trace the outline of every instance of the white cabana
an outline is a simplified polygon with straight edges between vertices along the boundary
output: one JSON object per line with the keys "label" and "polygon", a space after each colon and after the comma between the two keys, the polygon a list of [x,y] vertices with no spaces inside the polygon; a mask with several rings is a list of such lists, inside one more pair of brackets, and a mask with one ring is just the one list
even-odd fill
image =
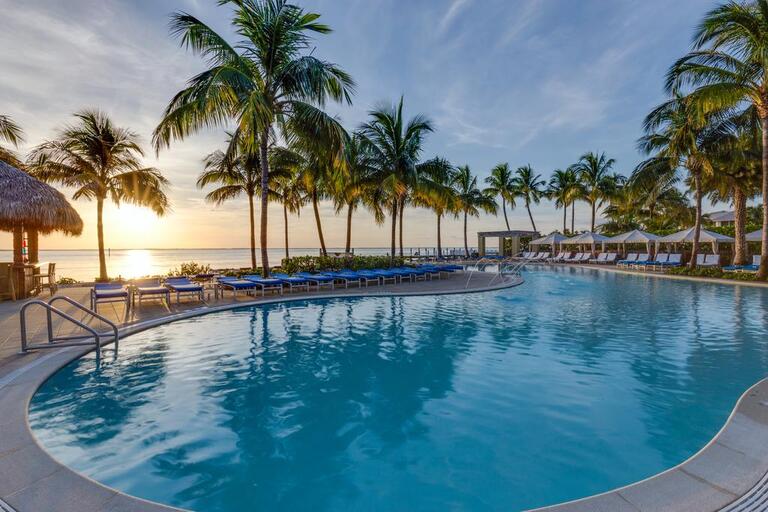
{"label": "white cabana", "polygon": [[598,243],[602,244],[608,237],[595,233],[591,232],[584,232],[584,233],[568,239],[562,241],[560,245],[590,245],[593,253],[595,252],[595,247]]}
{"label": "white cabana", "polygon": [[561,243],[568,238],[559,233],[556,232],[541,238],[534,240],[529,243],[529,247],[530,246],[551,245],[554,251],[556,245],[562,244]]}
{"label": "white cabana", "polygon": [[614,236],[609,238],[603,242],[603,246],[610,244],[618,244],[622,245],[623,252],[626,252],[626,244],[635,243],[646,243],[647,253],[651,254],[651,246],[660,238],[657,236],[647,232],[635,229],[631,231]]}
{"label": "white cabana", "polygon": [[762,231],[763,230],[759,229],[757,230],[746,234],[746,241],[751,242],[761,242],[762,240]]}
{"label": "white cabana", "polygon": [[[734,243],[734,238],[704,229],[700,229],[700,242],[705,243],[711,243],[715,254],[718,254],[718,243]],[[657,239],[657,244],[662,243],[670,243],[674,244],[681,243],[689,243],[693,242],[694,236],[694,228],[690,228]]]}

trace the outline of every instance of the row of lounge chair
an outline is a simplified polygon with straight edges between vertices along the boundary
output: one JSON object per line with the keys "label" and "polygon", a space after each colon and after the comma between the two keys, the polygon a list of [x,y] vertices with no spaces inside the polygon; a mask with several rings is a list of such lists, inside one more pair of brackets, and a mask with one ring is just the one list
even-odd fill
{"label": "row of lounge chair", "polygon": [[[250,295],[260,291],[263,297],[267,292],[279,293],[299,291],[310,291],[312,286],[318,291],[324,288],[334,289],[338,284],[348,288],[351,284],[359,287],[379,284],[424,281],[442,277],[442,275],[465,270],[462,265],[442,265],[424,264],[413,267],[401,267],[384,269],[331,271],[319,273],[300,272],[292,275],[281,273],[273,273],[268,279],[258,275],[243,275],[239,277],[210,276],[216,296],[230,290],[235,298],[238,293],[244,292]],[[189,297],[204,302],[205,287],[203,283],[193,281],[186,277],[162,279],[146,279],[135,281],[130,287],[119,283],[96,283],[90,291],[90,304],[92,310],[97,311],[98,305],[103,303],[120,302],[124,303],[127,310],[146,300],[163,300],[170,305],[172,295],[176,295],[176,302],[180,303],[182,297]]]}
{"label": "row of lounge chair", "polygon": [[[658,253],[654,259],[650,259],[650,255],[646,253],[629,253],[626,258],[617,262],[617,266],[620,267],[654,271],[668,268],[677,267],[682,265],[682,254],[674,253]],[[702,258],[701,261],[704,262],[706,258]],[[702,254],[701,256],[707,256]]]}
{"label": "row of lounge chair", "polygon": [[748,265],[734,265],[724,266],[723,269],[724,271],[737,272],[756,272],[759,270],[761,255],[753,255],[752,263]]}

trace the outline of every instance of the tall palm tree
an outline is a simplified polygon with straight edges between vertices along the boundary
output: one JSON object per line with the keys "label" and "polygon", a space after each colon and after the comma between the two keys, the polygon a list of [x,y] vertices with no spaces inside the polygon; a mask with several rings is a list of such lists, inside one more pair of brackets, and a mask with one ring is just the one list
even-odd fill
{"label": "tall palm tree", "polygon": [[567,208],[574,203],[579,196],[580,188],[580,184],[576,172],[569,168],[565,170],[557,169],[553,172],[548,185],[547,194],[549,198],[555,201],[556,208],[563,208],[563,234],[567,232]]}
{"label": "tall palm tree", "polygon": [[321,110],[328,100],[350,103],[354,87],[353,79],[338,66],[314,57],[311,53],[313,41],[310,34],[327,34],[332,30],[318,21],[319,15],[307,12],[285,0],[220,0],[219,4],[233,4],[231,25],[241,40],[234,46],[202,21],[184,12],[172,15],[171,33],[181,38],[181,45],[206,59],[209,69],[193,77],[186,88],[176,94],[167,107],[153,137],[156,150],[168,146],[172,140],[184,138],[203,129],[235,122],[234,136],[258,145],[260,164],[262,168],[260,238],[263,272],[265,276],[269,274],[267,245],[269,160],[268,149],[275,129],[279,129],[287,140],[300,131],[325,130],[335,141],[338,153],[342,153],[344,132],[337,120]]}
{"label": "tall palm tree", "polygon": [[446,158],[436,157],[419,164],[417,168],[424,181],[429,181],[432,185],[428,193],[417,194],[413,201],[416,205],[432,209],[437,217],[437,257],[442,259],[441,226],[442,217],[449,213],[456,213],[457,202],[456,191],[452,188],[455,182],[456,169]]}
{"label": "tall palm tree", "polygon": [[[20,126],[14,122],[10,116],[4,115],[0,115],[0,140],[11,144],[14,148],[18,148],[24,141],[24,133]],[[0,145],[0,160],[18,168],[23,165],[16,155],[14,151]]]}
{"label": "tall palm tree", "polygon": [[768,61],[765,57],[768,53],[768,0],[752,0],[748,2],[729,1],[709,11],[696,30],[693,50],[674,64],[668,72],[666,88],[674,93],[689,85],[695,88],[691,95],[696,102],[706,110],[715,110],[736,106],[744,102],[754,104],[761,123],[761,151],[763,219],[761,251],[761,264],[756,278],[764,280],[768,277]]}
{"label": "tall palm tree", "polygon": [[513,175],[508,163],[499,163],[491,170],[491,174],[487,177],[485,181],[488,186],[487,190],[496,195],[501,197],[502,210],[507,230],[511,230],[507,215],[506,208],[507,202],[513,210],[516,206],[515,201],[516,192],[513,182]]}
{"label": "tall palm tree", "polygon": [[433,130],[431,122],[421,114],[415,116],[406,122],[403,115],[403,97],[395,106],[381,106],[368,113],[372,119],[361,127],[360,133],[371,154],[379,171],[378,176],[383,201],[389,205],[392,220],[391,237],[391,258],[395,257],[398,211],[403,206],[409,190],[418,190],[420,186],[416,165],[421,155],[424,136]]}
{"label": "tall palm tree", "polygon": [[615,174],[610,173],[616,160],[607,157],[604,153],[596,154],[598,153],[588,152],[581,156],[578,162],[571,167],[576,172],[583,187],[583,198],[590,204],[591,210],[591,226],[590,231],[595,231],[596,217],[597,210],[606,200],[610,199],[611,194],[615,191],[617,179]]}
{"label": "tall palm tree", "polygon": [[546,182],[542,179],[540,174],[536,174],[532,167],[529,164],[518,168],[512,181],[513,188],[518,196],[523,198],[532,226],[533,231],[537,231],[530,207],[532,203],[538,204],[545,193],[544,187],[546,186]]}
{"label": "tall palm tree", "polygon": [[497,206],[493,198],[493,193],[486,190],[480,190],[477,185],[477,177],[472,174],[468,165],[458,167],[454,175],[453,186],[455,191],[456,203],[456,210],[463,215],[463,228],[465,255],[468,259],[469,253],[467,234],[467,226],[468,216],[479,217],[481,210],[495,215],[497,211]]}
{"label": "tall palm tree", "polygon": [[359,134],[353,134],[348,140],[345,147],[345,165],[339,169],[332,181],[333,196],[337,214],[346,208],[346,229],[345,252],[349,253],[351,249],[352,219],[354,211],[361,205],[365,205],[373,212],[375,221],[380,225],[384,220],[384,214],[375,198],[375,190],[378,185],[378,169],[368,147]]}
{"label": "tall palm tree", "polygon": [[257,268],[256,252],[254,198],[261,188],[261,168],[259,160],[258,148],[249,145],[242,139],[237,139],[230,134],[227,143],[227,147],[225,151],[218,150],[204,157],[204,171],[199,175],[196,185],[201,189],[214,184],[220,185],[207,194],[205,198],[208,202],[218,205],[245,195],[248,201],[251,268]]}
{"label": "tall palm tree", "polygon": [[159,217],[169,211],[169,201],[165,192],[168,182],[159,169],[142,166],[141,158],[144,154],[137,135],[128,129],[115,126],[105,114],[95,110],[85,110],[74,115],[78,123],[63,128],[57,139],[45,142],[34,149],[27,164],[30,173],[41,180],[76,188],[72,199],[96,200],[97,209],[97,229],[99,265],[99,280],[108,280],[104,247],[103,214],[104,203],[109,199],[118,205],[124,202],[151,208]]}
{"label": "tall palm tree", "polygon": [[691,259],[689,265],[693,268],[696,264],[702,220],[702,199],[703,195],[702,178],[703,174],[711,174],[712,168],[705,146],[709,138],[707,130],[709,120],[689,98],[677,95],[650,112],[644,122],[645,135],[639,140],[639,146],[642,151],[651,155],[662,169],[666,168],[673,173],[682,167],[687,171],[691,178],[695,195],[695,220]]}

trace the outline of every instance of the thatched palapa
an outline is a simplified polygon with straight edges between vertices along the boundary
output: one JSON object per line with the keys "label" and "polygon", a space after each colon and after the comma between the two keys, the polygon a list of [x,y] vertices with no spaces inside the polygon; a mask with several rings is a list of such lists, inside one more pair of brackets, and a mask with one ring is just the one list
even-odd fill
{"label": "thatched palapa", "polygon": [[83,223],[78,213],[70,204],[62,193],[26,173],[0,161],[0,230],[9,231],[22,228],[27,231],[34,230],[44,234],[54,231],[60,231],[72,235],[80,235],[83,228]]}

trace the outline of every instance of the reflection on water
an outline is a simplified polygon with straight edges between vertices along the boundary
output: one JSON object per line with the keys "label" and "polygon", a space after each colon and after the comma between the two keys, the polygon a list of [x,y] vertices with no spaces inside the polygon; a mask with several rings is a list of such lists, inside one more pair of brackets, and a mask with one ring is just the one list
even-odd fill
{"label": "reflection on water", "polygon": [[179,322],[125,339],[118,359],[95,371],[92,357],[72,364],[49,380],[33,400],[30,418],[37,436],[56,457],[91,477],[132,494],[195,510],[236,511],[260,507],[277,510],[468,510],[528,508],[600,492],[650,475],[689,457],[716,433],[742,391],[765,374],[768,352],[765,342],[768,300],[762,290],[599,273],[583,269],[528,271],[523,287],[494,293],[444,297],[382,298],[304,302],[244,309]]}

